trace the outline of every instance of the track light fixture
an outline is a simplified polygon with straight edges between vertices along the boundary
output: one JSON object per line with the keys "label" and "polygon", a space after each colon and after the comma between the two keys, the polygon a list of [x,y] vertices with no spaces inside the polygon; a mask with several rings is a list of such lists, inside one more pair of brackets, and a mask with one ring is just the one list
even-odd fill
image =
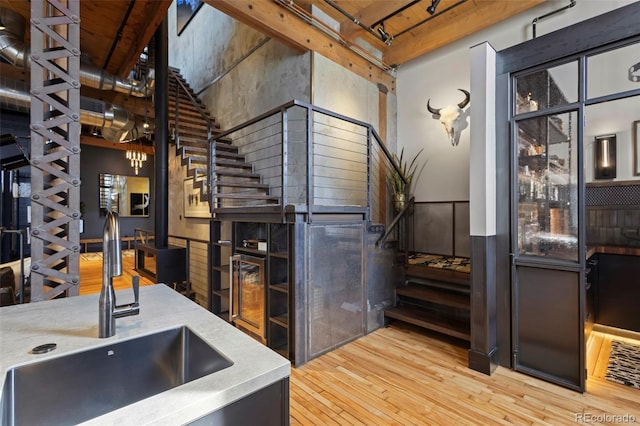
{"label": "track light fixture", "polygon": [[6,28],[6,27],[3,23],[0,17],[0,31],[4,31]]}
{"label": "track light fixture", "polygon": [[388,40],[389,36],[385,31],[384,22],[382,22],[378,28],[378,32],[383,42],[385,42]]}
{"label": "track light fixture", "polygon": [[380,25],[377,30],[379,34],[381,39],[387,46],[391,46],[391,45],[393,41],[393,37],[392,37],[387,33],[385,29],[384,22],[381,22]]}
{"label": "track light fixture", "polygon": [[432,0],[431,6],[430,6],[425,10],[431,15],[433,15],[434,14],[436,9],[440,2],[440,0]]}

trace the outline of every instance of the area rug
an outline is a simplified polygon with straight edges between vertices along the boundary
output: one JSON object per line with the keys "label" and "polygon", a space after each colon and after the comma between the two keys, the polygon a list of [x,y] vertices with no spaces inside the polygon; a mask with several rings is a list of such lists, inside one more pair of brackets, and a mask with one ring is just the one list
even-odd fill
{"label": "area rug", "polygon": [[468,258],[427,254],[421,253],[417,253],[409,256],[409,263],[412,265],[419,265],[427,267],[453,270],[461,272],[470,273],[470,259]]}
{"label": "area rug", "polygon": [[612,347],[606,374],[605,378],[610,381],[632,387],[636,389],[640,389],[640,346],[626,343],[614,340],[612,343]]}
{"label": "area rug", "polygon": [[[87,261],[97,261],[97,260],[101,261],[102,259],[102,252],[91,252],[87,253],[81,253],[80,256],[82,260]],[[131,250],[122,250],[122,256],[123,258],[134,257],[135,254],[133,249],[129,249]]]}

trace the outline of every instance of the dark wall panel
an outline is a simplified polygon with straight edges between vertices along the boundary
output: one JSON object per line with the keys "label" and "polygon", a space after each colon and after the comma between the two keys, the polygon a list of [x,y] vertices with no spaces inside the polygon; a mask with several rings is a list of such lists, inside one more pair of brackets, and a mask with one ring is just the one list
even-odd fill
{"label": "dark wall panel", "polygon": [[[82,239],[102,237],[105,217],[100,215],[99,202],[99,173],[107,173],[134,176],[134,171],[125,157],[125,151],[82,145],[81,150],[81,201],[84,205],[84,231],[81,235]],[[149,156],[147,160],[139,171],[139,176],[150,177],[150,192],[149,217],[120,217],[121,237],[133,236],[135,228],[154,229],[154,180],[153,167],[154,161],[153,156]]]}

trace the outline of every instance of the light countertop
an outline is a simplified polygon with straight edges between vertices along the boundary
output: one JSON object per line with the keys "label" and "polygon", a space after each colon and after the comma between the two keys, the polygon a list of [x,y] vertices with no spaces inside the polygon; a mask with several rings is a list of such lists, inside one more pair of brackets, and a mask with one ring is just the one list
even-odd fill
{"label": "light countertop", "polygon": [[[290,375],[290,362],[286,359],[183,296],[163,284],[140,287],[140,315],[116,319],[116,335],[106,339],[98,339],[98,294],[81,296],[0,308],[0,389],[3,388],[6,372],[9,368],[100,346],[185,325],[233,362],[230,367],[90,420],[85,424],[133,424],[174,425],[189,422],[229,404]],[[30,354],[31,349],[46,343],[57,343],[57,349],[46,354],[38,355]],[[133,296],[131,290],[116,292],[118,305],[132,302]]]}

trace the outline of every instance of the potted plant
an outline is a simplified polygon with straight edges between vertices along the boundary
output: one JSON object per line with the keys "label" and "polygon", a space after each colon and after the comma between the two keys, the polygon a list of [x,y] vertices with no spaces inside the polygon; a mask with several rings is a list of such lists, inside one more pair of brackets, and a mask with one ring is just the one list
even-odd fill
{"label": "potted plant", "polygon": [[[418,166],[417,160],[424,148],[420,149],[410,161],[404,161],[404,147],[403,147],[398,157],[395,153],[392,153],[392,158],[401,172],[392,167],[389,180],[393,195],[395,211],[399,212],[405,207],[406,197],[411,191],[412,187],[413,178]],[[405,178],[403,180],[401,176],[400,172]]]}

